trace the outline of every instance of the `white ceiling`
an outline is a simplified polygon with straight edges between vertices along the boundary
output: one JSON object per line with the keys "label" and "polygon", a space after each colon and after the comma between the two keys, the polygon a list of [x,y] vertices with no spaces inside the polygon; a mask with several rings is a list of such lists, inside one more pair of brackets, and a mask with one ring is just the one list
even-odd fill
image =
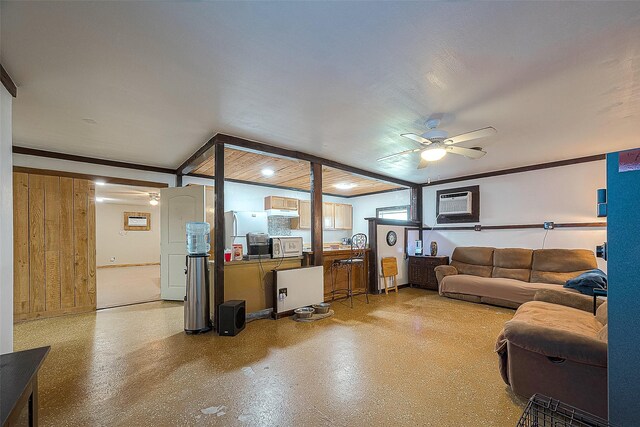
{"label": "white ceiling", "polygon": [[[418,182],[601,153],[640,146],[640,2],[259,2],[3,2],[1,14],[1,61],[19,87],[14,106],[14,144],[23,146],[175,168],[215,133],[222,132],[318,155],[359,167]],[[492,125],[498,130],[497,136],[463,146],[482,145],[489,153],[478,161],[450,155],[427,170],[416,171],[417,154],[397,163],[377,163],[376,158],[414,146],[398,134],[405,132],[422,133],[425,119],[436,112],[444,114],[441,127],[453,134]],[[81,119],[95,119],[95,125]]]}

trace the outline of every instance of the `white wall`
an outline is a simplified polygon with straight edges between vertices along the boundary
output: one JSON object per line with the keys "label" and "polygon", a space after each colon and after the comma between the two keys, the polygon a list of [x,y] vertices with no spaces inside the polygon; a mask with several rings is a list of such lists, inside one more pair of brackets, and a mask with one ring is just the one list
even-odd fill
{"label": "white wall", "polygon": [[365,196],[355,197],[347,199],[353,206],[353,233],[363,233],[368,234],[368,224],[365,218],[376,217],[376,208],[409,205],[410,199],[409,189]]}
{"label": "white wall", "polygon": [[[26,167],[39,169],[52,170],[109,177],[113,177],[126,179],[141,180],[168,184],[170,187],[175,186],[176,175],[122,168],[78,162],[18,154],[13,154],[13,162],[14,166]],[[20,145],[18,141],[15,145]]]}
{"label": "white wall", "polygon": [[11,352],[13,348],[13,209],[12,164],[12,97],[4,87],[0,84],[0,354]]}
{"label": "white wall", "polygon": [[[381,259],[384,257],[395,257],[398,265],[398,272],[397,281],[398,285],[403,285],[408,283],[408,260],[405,260],[404,255],[404,249],[405,245],[404,236],[404,231],[405,227],[399,226],[389,226],[379,225],[377,229],[377,258],[379,275],[382,274],[381,265]],[[397,236],[397,243],[393,246],[389,246],[386,241],[386,236],[389,231],[394,231]],[[382,278],[379,278],[378,289],[384,289],[384,282]]]}
{"label": "white wall", "polygon": [[[159,206],[147,206],[101,203],[96,203],[96,258],[97,266],[101,266],[113,264],[127,264],[156,263],[160,262],[160,211]],[[151,231],[124,231],[123,212],[147,212],[151,214]],[[110,257],[116,257],[115,262],[110,262]]]}
{"label": "white wall", "polygon": [[[530,224],[551,221],[558,223],[577,222],[597,222],[605,220],[596,217],[596,189],[606,188],[606,163],[604,160],[567,166],[493,177],[438,186],[427,187],[423,188],[424,218],[424,225],[433,226],[435,222],[435,202],[437,190],[478,184],[480,188],[480,225]],[[429,242],[434,240],[438,243],[440,255],[450,255],[456,246],[483,246],[541,248],[545,233],[544,229],[525,229],[521,230],[448,231],[424,232],[425,253],[428,253]],[[559,229],[550,230],[546,239],[545,248],[582,248],[594,250],[596,245],[606,241],[606,228],[597,228]],[[599,267],[606,271],[606,262],[598,258]],[[416,238],[412,234],[408,242]],[[472,224],[451,224],[463,226]]]}

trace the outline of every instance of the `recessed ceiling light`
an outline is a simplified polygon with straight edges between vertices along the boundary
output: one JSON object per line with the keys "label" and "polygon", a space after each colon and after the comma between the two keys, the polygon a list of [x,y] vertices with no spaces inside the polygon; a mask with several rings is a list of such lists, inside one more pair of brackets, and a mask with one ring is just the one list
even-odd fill
{"label": "recessed ceiling light", "polygon": [[152,199],[149,201],[150,205],[155,206],[159,204],[158,200],[154,199]]}
{"label": "recessed ceiling light", "polygon": [[95,181],[95,184],[101,186],[103,186],[107,184],[103,181]]}
{"label": "recessed ceiling light", "polygon": [[274,175],[275,174],[274,170],[269,168],[266,168],[261,170],[261,174],[266,177],[270,177]]}
{"label": "recessed ceiling light", "polygon": [[97,124],[97,121],[91,118],[84,118],[81,120],[85,122],[85,123],[94,125]]}
{"label": "recessed ceiling light", "polygon": [[335,184],[334,187],[341,190],[348,190],[353,188],[357,186],[356,184],[350,183],[337,183],[339,184]]}
{"label": "recessed ceiling light", "polygon": [[104,198],[100,197],[96,197],[95,200],[95,202],[100,203],[104,202]]}

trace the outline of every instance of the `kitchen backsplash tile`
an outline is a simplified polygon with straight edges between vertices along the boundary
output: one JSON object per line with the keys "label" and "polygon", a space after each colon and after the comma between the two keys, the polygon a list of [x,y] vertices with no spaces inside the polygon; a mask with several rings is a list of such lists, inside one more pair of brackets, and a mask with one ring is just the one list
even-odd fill
{"label": "kitchen backsplash tile", "polygon": [[268,218],[268,231],[269,235],[274,236],[292,236],[291,227],[291,218],[285,217],[281,217],[273,216]]}

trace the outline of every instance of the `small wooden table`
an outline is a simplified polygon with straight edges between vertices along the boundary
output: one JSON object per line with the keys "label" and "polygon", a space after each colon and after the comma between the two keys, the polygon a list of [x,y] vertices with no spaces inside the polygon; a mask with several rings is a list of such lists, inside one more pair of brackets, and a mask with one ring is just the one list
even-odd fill
{"label": "small wooden table", "polygon": [[37,380],[38,372],[51,347],[47,346],[28,350],[0,355],[0,425],[4,427],[16,424],[20,417],[24,407],[28,404],[29,420],[29,426],[38,426],[38,391]]}

